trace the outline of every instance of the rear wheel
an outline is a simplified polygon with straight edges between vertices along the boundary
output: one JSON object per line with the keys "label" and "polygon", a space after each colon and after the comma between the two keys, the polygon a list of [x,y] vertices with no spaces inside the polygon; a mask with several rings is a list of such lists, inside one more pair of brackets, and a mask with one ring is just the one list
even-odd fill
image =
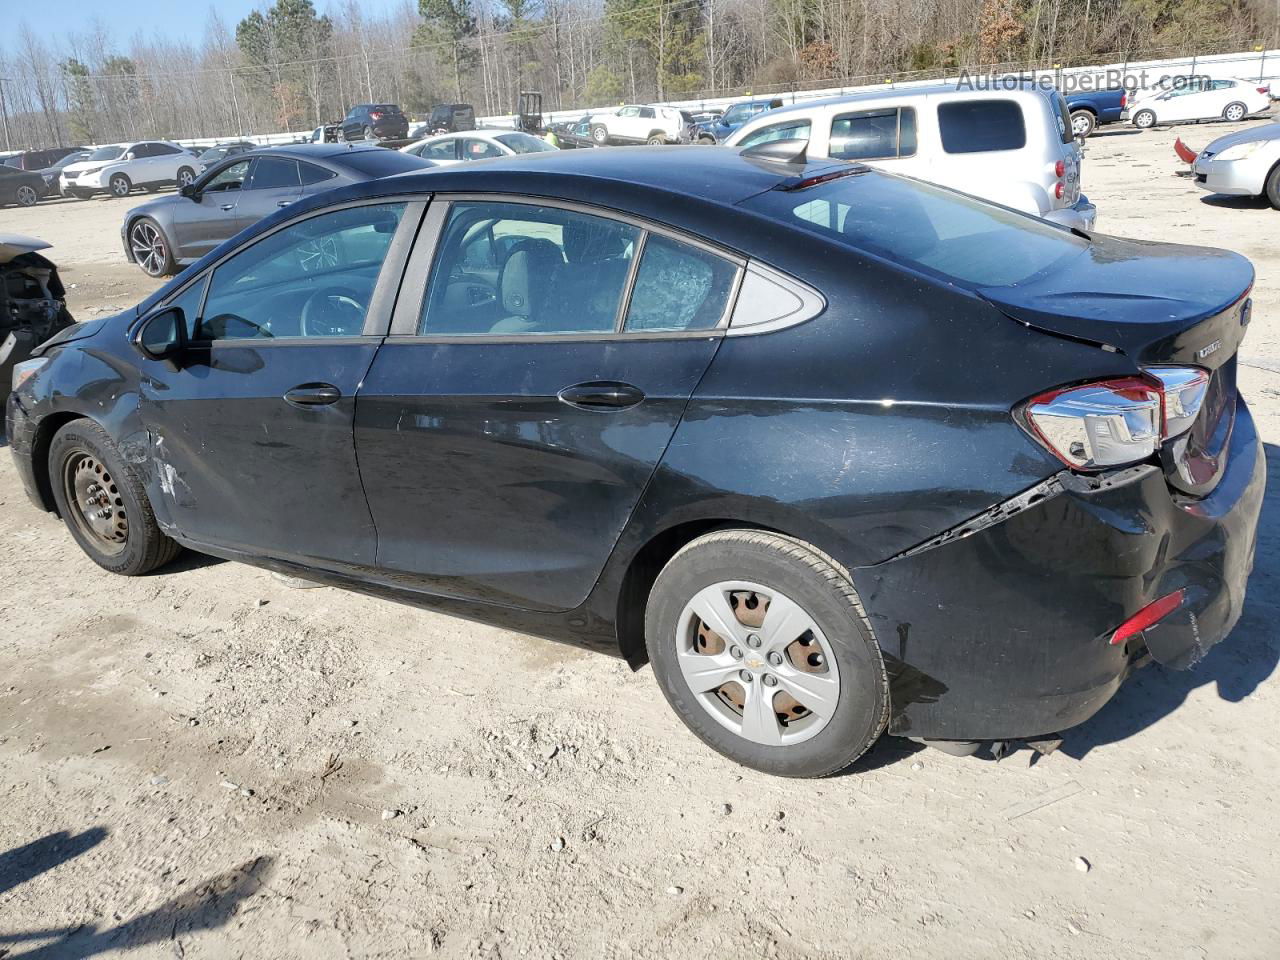
{"label": "rear wheel", "polygon": [[666,136],[660,133],[652,133],[647,139],[646,141],[648,145],[664,145],[668,142]]}
{"label": "rear wheel", "polygon": [[49,450],[49,472],[58,511],[76,542],[95,563],[111,572],[131,576],[144,574],[172,560],[181,551],[179,545],[160,531],[141,482],[125,462],[102,427],[87,420],[76,420],[63,427],[54,437]]}
{"label": "rear wheel", "polygon": [[1087,110],[1080,110],[1071,114],[1072,133],[1075,136],[1088,138],[1096,127],[1096,119],[1093,113]]}
{"label": "rear wheel", "polygon": [[1155,114],[1150,110],[1141,110],[1134,116],[1133,121],[1134,125],[1141,129],[1148,129],[1154,126],[1156,121]]}
{"label": "rear wheel", "polygon": [[889,698],[884,664],[852,584],[839,565],[811,545],[776,534],[751,530],[724,530],[701,537],[680,550],[661,572],[650,594],[646,615],[646,642],[655,675],[669,703],[688,727],[712,748],[737,762],[772,774],[795,777],[825,776],[851,764],[880,736],[887,722]]}
{"label": "rear wheel", "polygon": [[109,184],[109,190],[112,195],[118,198],[126,197],[132,191],[132,183],[126,175],[118,173],[110,177]]}
{"label": "rear wheel", "polygon": [[365,125],[362,132],[364,140],[370,140],[375,138],[374,131],[370,126]]}
{"label": "rear wheel", "polygon": [[1242,120],[1247,115],[1247,107],[1242,103],[1238,102],[1234,102],[1227,105],[1223,112],[1223,118],[1228,121],[1235,122]]}
{"label": "rear wheel", "polygon": [[590,129],[590,135],[593,142],[598,145],[607,145],[609,138],[608,129],[602,125],[593,125]]}

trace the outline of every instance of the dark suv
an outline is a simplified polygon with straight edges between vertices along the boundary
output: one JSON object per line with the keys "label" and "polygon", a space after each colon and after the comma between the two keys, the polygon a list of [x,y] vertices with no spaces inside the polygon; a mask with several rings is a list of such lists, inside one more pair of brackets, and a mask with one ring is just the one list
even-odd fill
{"label": "dark suv", "polygon": [[427,129],[429,134],[449,133],[476,130],[474,109],[470,104],[458,103],[456,104],[440,104],[433,107],[428,123]]}
{"label": "dark suv", "polygon": [[405,139],[408,135],[408,121],[397,104],[362,104],[353,106],[342,122],[340,129],[341,138],[347,141],[354,141],[364,139]]}

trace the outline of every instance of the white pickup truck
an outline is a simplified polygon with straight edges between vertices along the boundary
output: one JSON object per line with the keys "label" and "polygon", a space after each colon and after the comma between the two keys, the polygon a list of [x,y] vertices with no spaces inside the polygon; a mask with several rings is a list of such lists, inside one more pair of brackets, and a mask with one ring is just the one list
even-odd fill
{"label": "white pickup truck", "polygon": [[665,144],[678,142],[683,128],[688,121],[680,111],[671,107],[636,105],[624,105],[614,110],[605,112],[593,112],[590,117],[590,137],[596,145],[632,143]]}

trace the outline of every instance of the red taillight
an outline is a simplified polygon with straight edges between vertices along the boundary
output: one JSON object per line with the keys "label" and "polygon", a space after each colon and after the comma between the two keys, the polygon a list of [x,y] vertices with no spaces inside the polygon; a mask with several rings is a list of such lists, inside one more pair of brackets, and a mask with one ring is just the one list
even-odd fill
{"label": "red taillight", "polygon": [[1185,598],[1185,591],[1180,589],[1149,604],[1118,627],[1111,637],[1110,645],[1120,645],[1141,633],[1182,606]]}
{"label": "red taillight", "polygon": [[1060,181],[1055,184],[1055,198],[1059,200],[1063,198],[1065,190],[1064,183]]}
{"label": "red taillight", "polygon": [[371,111],[370,114],[371,119],[377,120],[382,119],[383,113],[379,111]]}
{"label": "red taillight", "polygon": [[1263,94],[1270,95],[1270,88],[1268,87],[1259,86],[1256,89],[1258,93]]}
{"label": "red taillight", "polygon": [[1055,176],[1060,179],[1064,177],[1065,173],[1065,162],[1061,159],[1057,161],[1055,168]]}
{"label": "red taillight", "polygon": [[1122,92],[1120,100],[1120,107],[1123,109],[1127,104],[1127,92]]}
{"label": "red taillight", "polygon": [[1144,370],[1143,376],[1107,380],[1048,391],[1030,399],[1021,408],[1022,418],[1032,434],[1068,467],[1086,472],[1134,464],[1152,455],[1163,441],[1180,435],[1192,427],[1208,392],[1209,374],[1195,367],[1155,367]]}

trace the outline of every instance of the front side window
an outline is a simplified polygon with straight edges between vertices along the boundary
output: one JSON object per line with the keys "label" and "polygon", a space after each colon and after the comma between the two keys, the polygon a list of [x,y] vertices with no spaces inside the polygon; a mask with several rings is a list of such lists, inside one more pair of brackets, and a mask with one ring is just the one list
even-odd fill
{"label": "front side window", "polygon": [[520,154],[551,151],[556,149],[544,140],[526,133],[499,134],[494,138],[516,153]]}
{"label": "front side window", "polygon": [[639,113],[639,107],[626,107],[619,111],[619,117],[638,117]]}
{"label": "front side window", "polygon": [[829,148],[829,157],[846,160],[890,159],[915,155],[916,147],[916,117],[914,108],[892,108],[856,112],[833,117]]}
{"label": "front side window", "polygon": [[955,154],[1020,149],[1026,145],[1026,131],[1021,107],[1015,100],[964,100],[941,103],[937,108],[942,144],[945,152]]}
{"label": "front side window", "polygon": [[738,271],[736,264],[701,248],[660,235],[650,234],[645,241],[624,327],[627,332],[646,332],[708,330],[718,326],[725,313]]}
{"label": "front side window", "polygon": [[745,136],[738,146],[744,148],[778,140],[791,139],[809,139],[811,128],[810,120],[804,119],[797,119],[765,126],[760,128]]}
{"label": "front side window", "polygon": [[195,339],[197,318],[208,275],[190,284],[181,292],[165,302],[164,308],[177,307],[182,309],[184,320],[186,336],[189,341]]}
{"label": "front side window", "polygon": [[744,122],[752,115],[751,107],[746,104],[734,104],[722,116],[721,121],[727,125],[731,125]]}
{"label": "front side window", "polygon": [[502,202],[457,202],[451,206],[429,282],[417,333],[424,336],[459,336],[537,334],[613,333],[641,230],[631,225],[562,208]]}
{"label": "front side window", "polygon": [[420,155],[428,159],[451,160],[457,158],[457,142],[454,138],[429,144],[423,148]]}
{"label": "front side window", "polygon": [[253,159],[246,159],[231,164],[212,176],[201,188],[202,192],[222,192],[241,189],[248,175]]}
{"label": "front side window", "polygon": [[244,249],[215,268],[197,330],[197,340],[252,339],[351,336],[360,335],[382,264],[404,210],[404,203],[384,203],[336,210],[293,223]]}

